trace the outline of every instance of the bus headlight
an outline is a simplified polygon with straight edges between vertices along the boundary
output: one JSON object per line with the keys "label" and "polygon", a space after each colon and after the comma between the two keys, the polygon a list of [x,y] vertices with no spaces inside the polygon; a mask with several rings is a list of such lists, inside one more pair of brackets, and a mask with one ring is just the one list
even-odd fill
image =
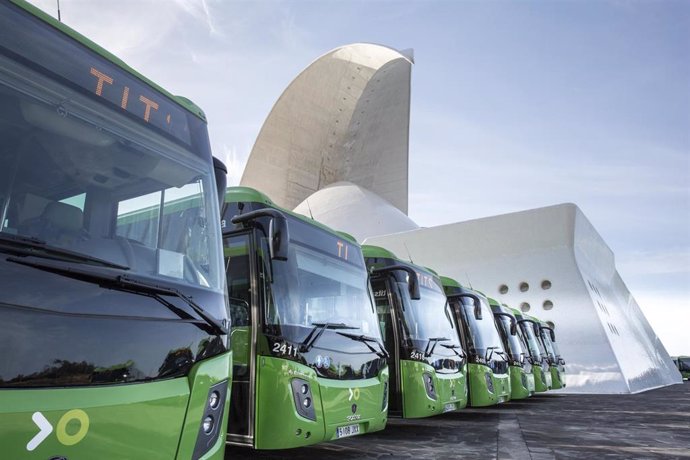
{"label": "bus headlight", "polygon": [[291,386],[296,410],[299,415],[310,420],[316,421],[315,408],[313,402],[313,398],[309,382],[305,380],[297,378],[291,379]]}
{"label": "bus headlight", "polygon": [[383,392],[383,396],[382,409],[380,410],[384,411],[387,409],[388,405],[388,385],[389,385],[388,381],[384,381]]}
{"label": "bus headlight", "polygon": [[492,378],[490,373],[485,373],[485,379],[487,387],[487,390],[492,393],[494,393],[495,392]]}
{"label": "bus headlight", "polygon": [[209,399],[209,406],[212,410],[217,408],[220,401],[220,396],[218,392],[217,391],[213,391],[210,396]]}
{"label": "bus headlight", "polygon": [[196,459],[200,458],[212,448],[216,443],[220,434],[220,430],[228,387],[228,381],[225,380],[210,387],[200,424],[192,459]]}
{"label": "bus headlight", "polygon": [[213,430],[214,426],[214,422],[213,417],[210,415],[203,419],[202,426],[204,433],[209,434]]}
{"label": "bus headlight", "polygon": [[437,395],[435,391],[433,378],[430,373],[423,373],[423,379],[425,386],[426,391],[428,396],[432,399],[436,400],[437,399]]}

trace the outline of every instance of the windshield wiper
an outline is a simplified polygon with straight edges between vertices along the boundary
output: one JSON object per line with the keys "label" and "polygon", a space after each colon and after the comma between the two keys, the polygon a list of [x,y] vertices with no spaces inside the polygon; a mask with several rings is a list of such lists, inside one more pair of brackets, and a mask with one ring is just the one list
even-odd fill
{"label": "windshield wiper", "polygon": [[504,351],[496,351],[495,353],[502,357],[504,361],[509,362],[508,354]]}
{"label": "windshield wiper", "polygon": [[498,346],[494,346],[492,347],[488,347],[486,348],[484,358],[486,362],[490,361],[493,356],[495,350],[499,348]]}
{"label": "windshield wiper", "polygon": [[162,297],[164,295],[177,297],[183,301],[198,314],[216,335],[225,335],[229,333],[225,324],[208,313],[200,306],[190,298],[175,288],[154,284],[125,275],[104,273],[82,266],[78,268],[67,265],[60,261],[52,263],[27,260],[23,257],[7,257],[7,261],[19,264],[86,282],[96,284],[102,287],[137,294],[151,296],[183,319],[193,319],[190,315]]}
{"label": "windshield wiper", "polygon": [[[435,348],[438,343],[444,341],[450,341],[450,339],[449,338],[441,337],[437,337],[433,338],[429,338],[427,344],[425,348],[424,357],[428,357],[432,355]],[[431,349],[429,349],[430,347],[431,345]]]}
{"label": "windshield wiper", "polygon": [[309,351],[313,347],[315,343],[320,337],[326,329],[357,329],[357,327],[348,326],[343,323],[333,323],[326,322],[322,323],[311,323],[314,327],[300,345],[300,352],[304,353]]}
{"label": "windshield wiper", "polygon": [[[453,350],[457,356],[459,356],[463,361],[466,357],[466,355],[460,344],[441,344],[442,347]],[[456,351],[460,348],[460,352]]]}
{"label": "windshield wiper", "polygon": [[30,256],[53,260],[81,263],[91,263],[100,265],[105,267],[114,268],[122,270],[130,270],[128,266],[118,264],[86,254],[50,245],[43,240],[35,237],[16,235],[0,232],[0,245],[7,245],[12,247],[7,250],[18,256]]}
{"label": "windshield wiper", "polygon": [[[373,337],[360,334],[356,334],[341,332],[335,332],[338,334],[363,343],[374,353],[380,357],[386,359],[390,357],[390,356],[385,347],[378,339]],[[379,349],[380,350],[376,350],[370,343],[376,343]]]}

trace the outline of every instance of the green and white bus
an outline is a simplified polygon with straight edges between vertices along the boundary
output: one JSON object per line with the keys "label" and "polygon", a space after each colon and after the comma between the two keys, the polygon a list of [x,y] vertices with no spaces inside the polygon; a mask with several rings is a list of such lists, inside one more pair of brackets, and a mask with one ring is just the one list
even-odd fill
{"label": "green and white bus", "polygon": [[503,344],[508,356],[511,387],[511,399],[523,399],[532,395],[535,391],[534,375],[532,373],[532,365],[527,358],[529,354],[519,335],[516,319],[510,308],[501,305],[494,299],[488,298],[489,303],[493,313],[497,329],[499,331]]}
{"label": "green and white bus", "polygon": [[9,459],[220,459],[224,456],[231,358],[228,340],[229,314],[225,292],[218,196],[205,119],[201,110],[186,99],[171,95],[86,38],[23,1],[0,1],[0,252],[0,351],[0,456]]}
{"label": "green and white bus", "polygon": [[520,331],[526,343],[529,354],[529,360],[531,361],[535,384],[535,392],[545,392],[551,389],[552,380],[549,361],[544,348],[543,344],[540,339],[540,322],[534,318],[516,309],[512,309],[513,313],[516,318]]}
{"label": "green and white bus", "polygon": [[380,325],[386,348],[390,354],[390,414],[407,418],[421,418],[461,409],[467,405],[467,393],[465,363],[465,356],[461,345],[458,326],[445,296],[438,276],[430,270],[399,259],[385,248],[363,245],[362,250],[371,275],[370,280],[374,295]]}
{"label": "green and white bus", "polygon": [[380,430],[386,426],[388,376],[387,355],[382,342],[361,249],[352,237],[335,231],[312,220],[280,208],[262,193],[247,187],[231,187],[226,191],[222,223],[231,314],[234,363],[230,420],[227,439],[229,443],[264,449],[277,449],[297,447]]}
{"label": "green and white bus", "polygon": [[690,356],[680,356],[676,357],[671,358],[678,369],[681,374],[681,377],[685,380],[690,379]]}
{"label": "green and white bus", "polygon": [[539,322],[540,337],[548,358],[552,384],[552,389],[560,389],[566,387],[565,377],[566,373],[565,368],[565,362],[560,353],[556,340],[554,328],[544,321]]}
{"label": "green and white bus", "polygon": [[493,313],[488,303],[488,299],[481,293],[463,286],[453,279],[446,277],[441,277],[443,288],[457,320],[462,326],[462,334],[468,362],[467,367],[469,399],[469,405],[475,407],[490,406],[508,401],[511,396],[511,384],[509,370],[509,358],[505,350],[495,323]]}

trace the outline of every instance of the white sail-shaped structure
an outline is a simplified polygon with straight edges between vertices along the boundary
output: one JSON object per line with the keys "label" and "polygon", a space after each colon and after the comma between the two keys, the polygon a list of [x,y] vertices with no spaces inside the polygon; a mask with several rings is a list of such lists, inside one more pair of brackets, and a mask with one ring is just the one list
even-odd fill
{"label": "white sail-shaped structure", "polygon": [[285,90],[270,113],[254,145],[240,184],[260,189],[279,204],[355,236],[360,241],[382,246],[480,290],[500,301],[553,323],[562,355],[567,361],[567,392],[630,393],[681,382],[680,374],[616,270],[614,254],[577,206],[567,204],[421,229],[408,216],[408,134],[409,130],[411,54],[379,45],[355,44],[335,49],[310,64]]}
{"label": "white sail-shaped structure", "polygon": [[354,44],[335,49],[317,59],[296,77],[276,102],[264,124],[252,150],[240,184],[260,189],[278,205],[292,209],[314,192],[335,182],[348,181],[372,191],[406,213],[408,204],[408,145],[410,98],[410,78],[413,59],[411,50],[400,52],[388,47],[371,44]]}
{"label": "white sail-shaped structure", "polygon": [[365,243],[382,246],[398,254],[412,257],[415,263],[432,267],[440,273],[480,290],[489,296],[554,325],[560,350],[567,363],[566,392],[608,393],[633,393],[682,381],[666,351],[616,270],[614,254],[578,207],[570,203],[543,208],[368,238]]}

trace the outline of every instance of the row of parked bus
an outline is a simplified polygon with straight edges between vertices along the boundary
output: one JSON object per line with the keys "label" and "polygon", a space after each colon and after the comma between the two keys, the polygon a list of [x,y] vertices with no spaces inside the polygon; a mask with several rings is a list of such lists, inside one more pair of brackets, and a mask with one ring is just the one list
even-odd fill
{"label": "row of parked bus", "polygon": [[170,94],[91,41],[22,0],[0,0],[0,212],[0,458],[222,459],[227,442],[265,449],[296,447],[384,429],[389,416],[421,417],[503,402],[563,386],[564,370],[552,328],[433,271],[400,259],[386,249],[360,245],[352,237],[280,208],[259,192],[243,187],[225,188],[226,168],[212,157],[204,112],[187,99]]}
{"label": "row of parked bus", "polygon": [[429,417],[466,408],[488,406],[566,386],[564,362],[559,352],[553,327],[429,269],[402,259],[384,248],[358,244],[353,237],[326,227],[313,220],[277,207],[265,194],[246,187],[231,187],[226,190],[222,224],[232,324],[233,370],[228,441],[261,449],[279,449],[301,446],[384,429],[388,416],[411,418]]}

